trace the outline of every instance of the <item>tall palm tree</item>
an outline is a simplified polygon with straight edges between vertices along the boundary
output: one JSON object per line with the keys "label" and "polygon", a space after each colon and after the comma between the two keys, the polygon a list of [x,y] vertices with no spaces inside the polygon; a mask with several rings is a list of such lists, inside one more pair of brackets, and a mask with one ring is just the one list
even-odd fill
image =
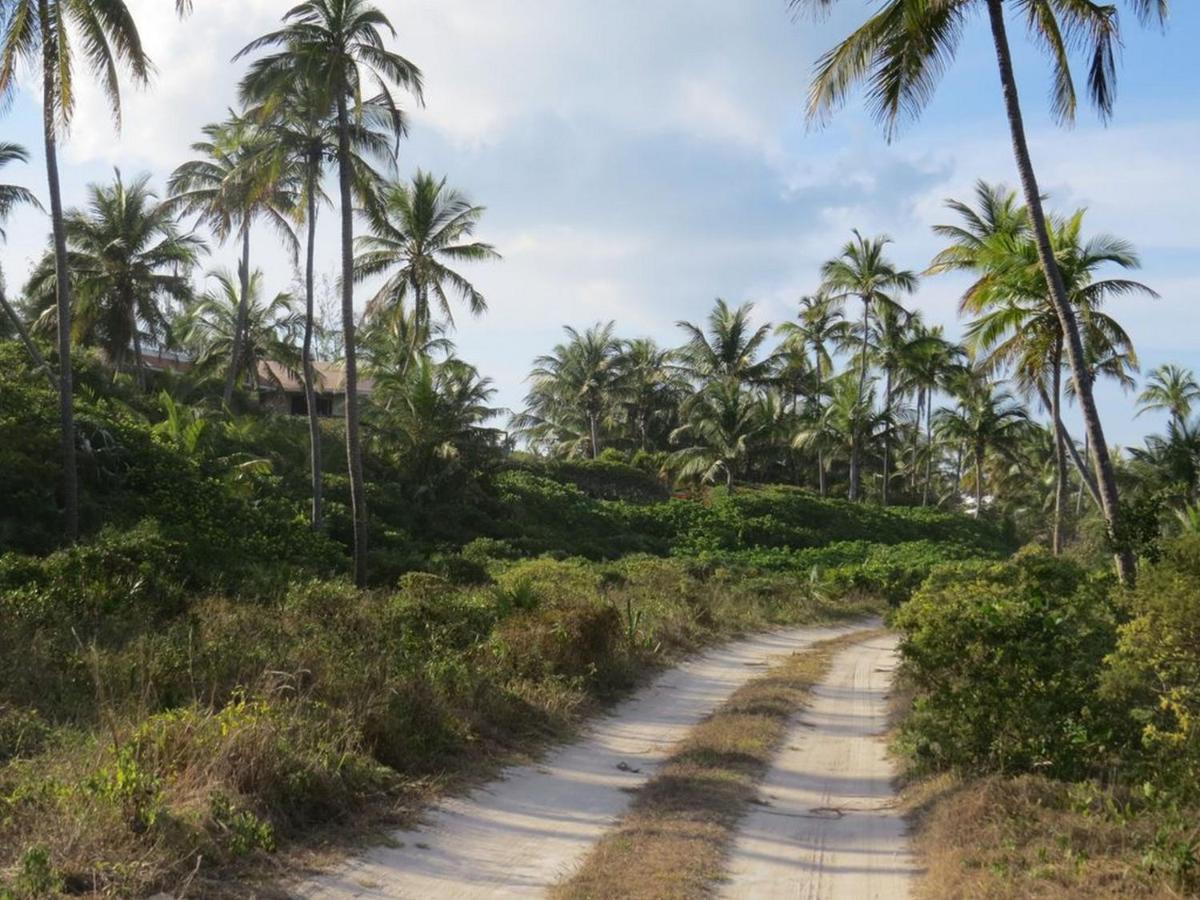
{"label": "tall palm tree", "polygon": [[[928,102],[954,55],[971,14],[981,7],[986,7],[1015,158],[1042,269],[1052,303],[1061,325],[1093,456],[1105,518],[1111,532],[1118,533],[1119,507],[1115,475],[1093,396],[1083,342],[1054,253],[1026,135],[1012,59],[1003,0],[950,0],[916,3],[906,0],[885,0],[861,27],[819,59],[809,99],[810,116],[821,117],[842,103],[853,86],[865,80],[869,85],[868,101],[875,116],[885,123],[889,140],[903,119],[918,116]],[[1076,48],[1089,59],[1088,95],[1103,118],[1111,116],[1115,97],[1115,48],[1120,46],[1118,8],[1113,4],[1056,0],[1027,1],[1011,5],[1026,13],[1027,28],[1050,57],[1053,75],[1052,107],[1058,120],[1073,122],[1078,104],[1070,52]],[[1165,22],[1170,0],[1128,0],[1127,4],[1141,21]],[[1131,583],[1135,577],[1133,554],[1127,549],[1119,553],[1118,566],[1122,582]],[[838,0],[789,0],[792,8],[828,11]]]}
{"label": "tall palm tree", "polygon": [[[5,293],[5,285],[3,272],[0,268],[0,307],[12,325],[34,362],[47,376],[53,390],[58,390],[58,379],[41,352],[30,336],[24,322],[10,304]],[[0,243],[7,239],[3,226],[8,216],[15,207],[24,204],[41,208],[39,203],[30,190],[20,186],[0,183]],[[0,169],[14,161],[24,162],[28,160],[28,153],[17,144],[0,142]]]}
{"label": "tall palm tree", "polygon": [[585,448],[589,457],[594,459],[599,455],[603,431],[614,418],[622,395],[623,381],[621,341],[615,336],[615,322],[596,324],[581,332],[569,326],[564,327],[568,340],[555,346],[551,353],[537,358],[530,376],[531,388],[526,398],[527,409],[513,418],[514,429],[537,442],[553,443],[570,454]]}
{"label": "tall palm tree", "polygon": [[[225,122],[207,125],[202,129],[206,139],[193,144],[191,150],[199,156],[176,167],[168,183],[173,208],[196,215],[222,242],[235,233],[241,241],[241,256],[238,272],[243,301],[234,335],[234,361],[244,358],[239,349],[248,311],[251,272],[250,259],[252,225],[260,219],[277,231],[294,256],[299,247],[289,218],[296,204],[297,174],[294,168],[279,169],[267,131],[247,116],[232,113]],[[234,366],[227,371],[223,392],[223,403],[229,406],[240,371]]]}
{"label": "tall palm tree", "polygon": [[[168,325],[162,301],[186,302],[191,297],[190,272],[205,248],[199,237],[181,231],[174,213],[160,201],[149,185],[149,175],[141,175],[127,185],[118,169],[111,184],[89,184],[87,207],[67,211],[64,222],[73,295],[72,326],[75,343],[100,343],[117,372],[126,366],[131,349],[139,386],[145,391],[147,385],[143,349],[143,336],[162,338]],[[38,322],[48,330],[56,324],[56,266],[53,252],[49,252],[35,268],[26,289],[27,299],[46,312]]]}
{"label": "tall palm tree", "polygon": [[[798,321],[781,323],[775,332],[783,338],[783,349],[788,350],[793,348],[801,353],[812,352],[811,370],[813,384],[808,413],[817,415],[826,380],[833,372],[833,359],[829,347],[844,345],[848,335],[848,324],[845,320],[841,302],[825,294],[820,292],[800,298]],[[824,449],[818,444],[816,448],[819,494],[823,497],[827,495],[827,474],[824,457]]]}
{"label": "tall palm tree", "polygon": [[649,450],[652,446],[661,447],[663,438],[667,437],[678,417],[679,406],[688,392],[688,385],[674,364],[675,352],[660,347],[648,337],[624,341],[619,362],[622,388],[619,401],[624,408],[624,420],[630,442],[640,450]]}
{"label": "tall palm tree", "polygon": [[[925,458],[922,492],[922,505],[927,507],[930,497],[935,453],[932,423],[934,394],[940,390],[945,390],[952,379],[961,369],[965,353],[962,347],[945,339],[943,326],[928,327],[919,322],[916,326],[916,337],[909,345],[901,363],[906,381],[917,394],[917,420],[924,420]],[[914,484],[917,474],[917,457],[914,439],[913,470]]]}
{"label": "tall palm tree", "polygon": [[124,0],[9,0],[0,7],[0,107],[17,88],[19,68],[22,62],[41,72],[43,132],[55,260],[58,314],[59,394],[65,533],[70,542],[78,536],[78,496],[71,360],[71,311],[70,282],[57,149],[59,135],[68,129],[74,114],[76,48],[82,48],[85,64],[99,80],[118,128],[120,123],[119,73],[122,68],[139,84],[148,83],[152,65],[142,47],[137,27]]}
{"label": "tall palm tree", "polygon": [[718,298],[707,320],[707,333],[703,326],[684,321],[675,324],[687,334],[687,341],[676,353],[688,374],[701,381],[717,378],[732,378],[748,382],[760,382],[769,375],[772,364],[771,359],[759,359],[759,353],[770,333],[770,326],[765,324],[756,328],[751,325],[753,303],[746,303],[732,308],[724,299]]}
{"label": "tall palm tree", "polygon": [[733,490],[735,474],[746,465],[755,441],[771,424],[770,416],[766,415],[762,399],[750,392],[742,381],[732,376],[723,376],[712,380],[700,391],[688,398],[681,412],[684,423],[671,433],[672,444],[688,444],[670,455],[664,467],[666,471],[684,480],[696,479],[709,484],[723,478],[727,489]]}
{"label": "tall palm tree", "polygon": [[384,13],[367,0],[304,0],[284,14],[284,27],[261,37],[240,50],[238,57],[261,51],[271,51],[254,65],[261,79],[287,78],[303,71],[305,79],[325,86],[334,105],[337,131],[337,158],[341,228],[341,296],[345,361],[345,407],[347,452],[354,531],[354,570],[356,584],[365,586],[367,579],[367,510],[362,465],[353,293],[354,285],[354,168],[352,134],[354,120],[362,117],[368,107],[380,111],[397,143],[406,131],[405,122],[392,91],[397,86],[405,88],[420,102],[423,76],[414,64],[386,47],[385,34],[395,37],[395,30]]}
{"label": "tall palm tree", "polygon": [[[870,327],[872,318],[885,309],[903,311],[896,294],[915,292],[918,277],[910,271],[898,269],[884,254],[891,239],[885,235],[867,239],[854,229],[852,239],[844,245],[839,255],[823,264],[821,271],[824,289],[830,297],[840,302],[853,298],[861,302],[863,311],[859,331],[860,350],[859,399],[861,404],[867,386]],[[859,500],[860,452],[856,448],[851,454],[850,500]]]}
{"label": "tall palm tree", "polygon": [[[985,240],[976,260],[985,273],[962,299],[961,309],[978,316],[968,327],[968,340],[976,347],[990,351],[986,361],[991,368],[1011,364],[1018,383],[1026,393],[1037,395],[1050,416],[1056,443],[1056,484],[1052,548],[1057,554],[1062,546],[1067,484],[1067,455],[1073,447],[1062,423],[1061,404],[1065,338],[1059,317],[1047,297],[1036,246],[1027,233],[1014,238],[999,233]],[[1141,265],[1135,251],[1127,242],[1108,235],[1098,235],[1086,241],[1082,239],[1083,210],[1065,219],[1052,219],[1050,226],[1057,267],[1068,289],[1068,297],[1080,323],[1089,359],[1098,360],[1088,375],[1092,380],[1101,372],[1120,371],[1126,362],[1137,364],[1131,340],[1118,323],[1100,309],[1113,296],[1157,296],[1148,286],[1126,278],[1097,278],[1100,269],[1109,265],[1131,270]]]}
{"label": "tall palm tree", "polygon": [[968,380],[956,407],[940,409],[935,416],[935,427],[946,439],[964,444],[970,449],[974,472],[975,505],[972,515],[977,518],[981,515],[984,501],[984,471],[986,458],[989,453],[1009,457],[1015,453],[1029,424],[1028,413],[1010,392],[998,388],[995,383],[982,378]]}
{"label": "tall palm tree", "polygon": [[492,245],[470,239],[485,209],[476,205],[430,173],[418,170],[410,182],[393,182],[382,187],[377,202],[368,206],[368,223],[371,233],[358,238],[355,276],[360,280],[385,273],[388,277],[368,304],[368,315],[406,304],[412,305],[418,330],[427,330],[432,320],[431,304],[435,302],[448,324],[453,325],[452,307],[448,293],[457,294],[474,316],[486,311],[486,300],[479,290],[451,266],[463,262],[500,259]]}
{"label": "tall palm tree", "polygon": [[1167,412],[1177,427],[1182,426],[1190,416],[1194,405],[1200,402],[1200,386],[1192,370],[1167,363],[1149,372],[1145,386],[1137,399],[1139,407],[1137,415],[1153,410]]}
{"label": "tall palm tree", "polygon": [[276,366],[288,372],[299,371],[300,360],[294,339],[301,326],[291,295],[283,291],[268,299],[263,293],[263,273],[259,269],[251,274],[248,293],[243,293],[240,282],[228,270],[220,269],[209,273],[216,285],[207,291],[184,313],[182,326],[183,340],[196,352],[196,369],[203,373],[235,368],[246,373],[250,389],[257,390],[263,386],[261,379],[283,388]]}
{"label": "tall palm tree", "polygon": [[[316,228],[319,208],[329,201],[322,187],[327,164],[337,158],[338,134],[334,105],[326,86],[308,77],[301,67],[285,78],[279,67],[262,69],[260,64],[252,67],[240,86],[241,99],[249,108],[247,116],[261,126],[274,171],[296,171],[300,195],[294,209],[296,221],[305,225],[306,245],[304,278],[305,308],[302,365],[308,424],[311,491],[310,523],[316,531],[323,527],[323,483],[320,424],[316,405],[317,377],[314,365]],[[365,207],[378,188],[380,178],[368,158],[385,161],[392,168],[392,142],[378,105],[371,105],[351,125],[355,194]]]}
{"label": "tall palm tree", "polygon": [[847,497],[854,500],[858,495],[854,485],[857,474],[855,467],[868,447],[884,432],[893,427],[890,415],[877,408],[873,382],[868,382],[866,393],[860,391],[858,371],[848,370],[828,380],[826,388],[828,399],[815,418],[802,424],[792,437],[792,446],[796,449],[819,449],[829,456],[845,454],[850,467],[850,486]]}

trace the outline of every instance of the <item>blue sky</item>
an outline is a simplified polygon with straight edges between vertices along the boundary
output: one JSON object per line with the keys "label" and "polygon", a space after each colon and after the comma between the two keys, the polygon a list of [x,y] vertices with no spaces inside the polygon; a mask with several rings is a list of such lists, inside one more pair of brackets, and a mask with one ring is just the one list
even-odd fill
{"label": "blue sky", "polygon": [[[822,130],[807,128],[802,109],[813,60],[864,16],[868,3],[848,0],[823,23],[793,19],[782,0],[493,0],[380,0],[400,32],[395,46],[426,72],[427,106],[412,113],[412,138],[402,147],[401,172],[431,168],[488,208],[480,236],[495,243],[506,259],[469,271],[492,308],[482,320],[458,319],[459,352],[497,382],[500,404],[519,408],[530,360],[559,340],[562,325],[616,319],[621,334],[677,343],[676,320],[703,318],[716,296],[754,301],[761,321],[779,322],[791,314],[797,297],[815,288],[820,261],[836,253],[852,227],[893,236],[896,262],[920,270],[939,247],[928,226],[946,218],[940,204],[948,196],[966,197],[975,179],[1016,182],[986,23],[976,20],[930,109],[889,144],[855,98]],[[1200,70],[1192,39],[1200,25],[1198,4],[1177,2],[1169,32],[1141,31],[1128,16],[1116,118],[1105,128],[1087,111],[1070,131],[1056,127],[1048,117],[1046,67],[1012,27],[1034,161],[1055,208],[1088,207],[1088,231],[1111,231],[1136,243],[1145,264],[1138,277],[1162,293],[1162,299],[1121,301],[1110,308],[1134,336],[1145,369],[1169,360],[1200,368],[1200,183],[1195,174],[1200,118],[1194,95]],[[204,0],[184,24],[174,19],[168,0],[129,0],[160,72],[151,91],[126,91],[124,129],[116,135],[94,91],[84,91],[62,162],[67,204],[118,164],[127,175],[148,170],[160,186],[204,125],[231,105],[240,69],[227,61],[242,44],[272,27],[291,0]],[[23,182],[44,196],[39,107],[25,94],[1,121],[4,139],[25,143],[35,155],[31,165],[6,169],[6,180]],[[0,257],[12,288],[21,284],[49,229],[43,216],[27,211],[13,218]],[[1132,400],[1105,386],[1100,399],[1110,440],[1130,444],[1162,422],[1149,414],[1135,420]],[[926,280],[912,304],[956,334],[955,304],[963,282],[945,277]],[[286,289],[293,279],[291,263],[266,230],[255,235],[254,250],[271,290]],[[335,272],[336,235],[328,215],[321,231],[321,270]],[[231,266],[235,248],[215,246],[210,264]]]}

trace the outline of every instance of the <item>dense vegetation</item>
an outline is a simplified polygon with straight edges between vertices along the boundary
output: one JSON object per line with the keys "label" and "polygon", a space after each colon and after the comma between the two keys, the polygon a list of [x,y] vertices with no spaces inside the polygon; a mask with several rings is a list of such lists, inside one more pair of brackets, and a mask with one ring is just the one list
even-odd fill
{"label": "dense vegetation", "polygon": [[[0,3],[0,110],[24,61],[42,71],[51,243],[12,303],[0,284],[0,898],[77,893],[140,895],[162,888],[217,894],[267,871],[274,854],[355,822],[378,823],[417,808],[426,796],[568,731],[584,714],[679,655],[740,630],[893,606],[913,705],[897,739],[918,777],[956,777],[1012,804],[989,818],[1006,855],[975,867],[1091,893],[1085,852],[1099,834],[1130,828],[1130,842],[1101,848],[1133,873],[1122,887],[1200,890],[1195,818],[1200,780],[1200,505],[1200,386],[1192,372],[1169,364],[1146,374],[1139,403],[1170,416],[1165,432],[1120,455],[1108,447],[1091,391],[1097,378],[1135,387],[1138,362],[1132,337],[1103,308],[1113,296],[1154,294],[1127,276],[1140,262],[1128,241],[1085,232],[1086,210],[1054,211],[1038,188],[1024,138],[1000,0],[935,6],[891,1],[818,67],[811,109],[828,112],[857,80],[871,79],[874,111],[891,126],[927,101],[968,7],[988,6],[1022,191],[980,181],[972,200],[949,199],[944,248],[920,273],[896,263],[891,239],[857,232],[823,264],[792,322],[760,323],[752,305],[716,301],[705,321],[680,321],[678,347],[619,333],[615,321],[565,327],[565,340],[534,361],[525,405],[502,430],[492,382],[455,353],[452,313],[488,310],[468,267],[499,258],[476,234],[485,210],[432,173],[396,176],[397,147],[408,126],[397,97],[422,100],[420,68],[390,49],[391,23],[366,0],[307,0],[286,13],[281,29],[249,43],[236,113],[205,128],[160,195],[144,175],[93,185],[77,207],[60,196],[56,141],[72,118],[73,78],[89,67],[119,110],[117,69],[145,82],[153,71],[120,0]],[[1116,7],[1041,3],[1031,25],[1055,48],[1062,29],[1095,52],[1088,88],[1103,113],[1111,107]],[[912,299],[927,276],[968,271],[963,343],[924,321]],[[314,264],[317,216],[330,205],[341,218],[339,280],[322,304]],[[262,225],[306,262],[287,292],[253,265]],[[1067,54],[1056,56],[1056,111],[1070,120],[1076,103]],[[933,820],[971,814],[969,789],[934,803]],[[0,217],[38,198],[26,187],[0,183]],[[229,240],[238,263],[199,275],[202,258]],[[1064,403],[1079,403],[1086,433],[1081,447],[1064,423]],[[0,169],[27,161],[23,148],[0,142]],[[1131,2],[1143,19],[1162,18],[1167,3]],[[1048,813],[1091,817],[1058,834]]]}

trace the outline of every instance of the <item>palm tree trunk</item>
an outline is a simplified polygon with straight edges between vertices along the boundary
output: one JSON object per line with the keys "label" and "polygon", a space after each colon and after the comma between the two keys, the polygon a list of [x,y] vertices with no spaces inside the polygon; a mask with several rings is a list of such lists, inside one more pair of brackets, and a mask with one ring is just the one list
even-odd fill
{"label": "palm tree trunk", "polygon": [[146,367],[142,350],[140,333],[138,326],[136,312],[132,313],[132,338],[137,376],[137,381],[139,389],[142,393],[146,393],[147,387]]}
{"label": "palm tree trunk", "polygon": [[[1040,262],[1047,281],[1050,297],[1061,325],[1087,435],[1091,442],[1093,460],[1103,513],[1110,534],[1119,541],[1121,530],[1118,492],[1113,467],[1092,391],[1092,380],[1075,316],[1070,304],[1061,272],[1056,263],[1026,138],[1005,24],[1002,0],[986,0],[1016,162],[1036,240]],[[1124,584],[1131,585],[1137,577],[1133,552],[1121,542],[1115,553],[1119,577]]]}
{"label": "palm tree trunk", "polygon": [[341,214],[341,255],[342,269],[341,290],[345,364],[345,425],[354,537],[354,574],[356,585],[366,587],[368,525],[359,423],[355,337],[355,320],[353,304],[353,217],[351,156],[348,113],[345,93],[339,89],[337,103],[338,129],[338,156]]}
{"label": "palm tree trunk", "polygon": [[928,506],[931,489],[933,457],[934,451],[932,437],[932,393],[926,405],[926,463],[922,502],[922,506]]}
{"label": "palm tree trunk", "polygon": [[1055,450],[1055,489],[1052,552],[1057,557],[1062,552],[1068,474],[1066,454],[1062,432],[1057,426],[1061,416],[1062,339],[1060,335],[1056,340],[1051,359],[1052,372],[1051,379],[1050,413],[1054,424],[1053,430]]}
{"label": "palm tree trunk", "polygon": [[858,440],[857,435],[851,437],[851,445],[848,500],[853,501],[857,501],[859,497],[859,483],[860,482]]}
{"label": "palm tree trunk", "polygon": [[[884,445],[883,462],[882,500],[883,507],[889,505],[889,491],[891,460],[890,427],[890,422],[885,416],[883,440]],[[884,407],[885,415],[890,414],[892,399],[892,370],[887,369],[885,379],[885,392]]]}
{"label": "palm tree trunk", "polygon": [[241,365],[248,309],[250,281],[250,216],[245,214],[241,229],[242,249],[242,256],[239,264],[240,294],[236,320],[232,340],[230,365],[227,374],[223,394],[223,403],[227,408],[231,403],[234,390]]}
{"label": "palm tree trunk", "polygon": [[860,376],[858,390],[858,402],[861,406],[864,397],[868,368],[870,305],[868,299],[863,297],[863,317],[862,324],[863,332],[860,356]]}
{"label": "palm tree trunk", "polygon": [[588,416],[591,457],[594,461],[598,456],[599,450],[598,423],[595,414],[589,412]]}
{"label": "palm tree trunk", "polygon": [[984,449],[977,446],[975,450],[974,458],[975,480],[975,508],[973,512],[973,517],[977,519],[981,516],[983,497],[983,467]]}
{"label": "palm tree trunk", "polygon": [[311,501],[311,525],[314,530],[320,530],[323,524],[321,436],[318,415],[312,352],[314,325],[315,285],[315,232],[317,212],[317,168],[320,164],[319,159],[309,161],[307,242],[305,280],[306,300],[302,360],[310,445]]}
{"label": "palm tree trunk", "polygon": [[[818,446],[817,451],[818,485],[819,496],[823,498],[827,497],[827,476],[823,450]],[[815,357],[815,397],[819,408],[820,399],[823,385],[821,376],[822,348],[819,343],[814,343]]]}
{"label": "palm tree trunk", "polygon": [[0,279],[0,306],[11,322],[26,350],[36,365],[46,376],[53,391],[57,392],[59,388],[59,381],[53,370],[31,338],[21,319],[9,303],[5,294],[1,277]]}
{"label": "palm tree trunk", "polygon": [[43,83],[43,121],[48,187],[51,209],[53,241],[56,269],[60,436],[63,471],[64,531],[68,541],[75,542],[79,532],[79,509],[73,398],[73,377],[71,355],[71,323],[72,311],[65,231],[58,166],[55,111],[60,106],[56,95],[58,56],[58,49],[47,0],[39,0],[38,9],[42,39]]}

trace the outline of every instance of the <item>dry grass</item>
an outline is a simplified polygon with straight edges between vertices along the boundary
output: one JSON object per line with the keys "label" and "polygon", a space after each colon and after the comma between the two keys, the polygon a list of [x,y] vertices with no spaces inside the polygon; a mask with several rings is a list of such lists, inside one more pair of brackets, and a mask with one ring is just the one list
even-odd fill
{"label": "dry grass", "polygon": [[1134,799],[1089,783],[1066,783],[1035,776],[1009,778],[998,776],[968,780],[945,774],[910,785],[905,794],[914,828],[915,848],[922,857],[927,871],[917,891],[920,898],[1171,898],[1200,896],[1194,853],[1199,832],[1196,816],[1142,807]]}
{"label": "dry grass", "polygon": [[757,801],[757,787],[765,775],[795,713],[806,704],[812,688],[827,674],[833,656],[846,646],[880,633],[870,630],[823,642],[792,656],[738,690],[722,707],[691,731],[655,777],[637,790],[630,811],[591,851],[577,872],[551,892],[557,900],[598,900],[602,898],[626,898],[630,900],[671,900],[707,896],[714,882],[722,878],[724,861],[738,824],[750,804]]}

